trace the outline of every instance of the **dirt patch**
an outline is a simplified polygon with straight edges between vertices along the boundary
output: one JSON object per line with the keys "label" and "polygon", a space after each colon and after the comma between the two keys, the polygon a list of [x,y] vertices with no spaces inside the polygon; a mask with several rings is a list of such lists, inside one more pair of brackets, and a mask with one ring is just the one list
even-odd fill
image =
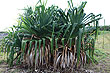
{"label": "dirt patch", "polygon": [[110,73],[110,56],[107,57],[99,61],[97,65],[94,64],[94,65],[87,66],[86,69],[89,69],[95,72],[92,73]]}

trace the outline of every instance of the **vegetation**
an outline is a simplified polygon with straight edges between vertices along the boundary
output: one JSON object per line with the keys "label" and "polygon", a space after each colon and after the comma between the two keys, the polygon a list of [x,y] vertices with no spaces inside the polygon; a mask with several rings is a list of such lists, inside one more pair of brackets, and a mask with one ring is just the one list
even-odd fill
{"label": "vegetation", "polygon": [[102,30],[106,31],[110,31],[110,26],[99,26],[99,30],[104,31]]}
{"label": "vegetation", "polygon": [[[94,56],[94,52],[95,38],[96,38],[98,34],[98,21],[102,18],[101,15],[102,14],[95,15],[92,13],[91,13],[87,15],[84,12],[84,8],[87,2],[82,2],[82,4],[78,7],[74,7],[72,1],[73,0],[68,1],[69,7],[66,11],[63,10],[57,6],[53,6],[46,8],[46,2],[41,2],[43,1],[39,0],[38,4],[35,6],[34,11],[32,7],[29,7],[25,9],[25,13],[19,16],[18,25],[11,27],[9,31],[7,32],[8,34],[8,36],[3,39],[3,44],[2,42],[1,48],[2,52],[4,49],[7,56],[7,63],[11,66],[13,66],[13,62],[15,62],[18,64],[24,64],[29,66],[27,67],[35,67],[35,69],[39,67],[48,67],[52,66],[55,68],[68,68],[66,67],[78,68],[85,65],[86,64],[94,63],[95,61]],[[95,37],[94,39],[93,35],[95,35]]]}

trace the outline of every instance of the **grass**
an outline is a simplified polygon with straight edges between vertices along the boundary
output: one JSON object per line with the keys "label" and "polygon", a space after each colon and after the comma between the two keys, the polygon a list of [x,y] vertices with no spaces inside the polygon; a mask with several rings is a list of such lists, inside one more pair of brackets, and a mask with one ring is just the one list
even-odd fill
{"label": "grass", "polygon": [[100,35],[98,35],[98,39],[96,40],[95,47],[96,48],[95,51],[95,58],[98,60],[102,60],[103,58],[110,57],[110,40],[109,35],[110,37],[110,31],[106,31],[102,32],[104,31],[99,31]]}
{"label": "grass", "polygon": [[110,40],[109,35],[110,37],[110,31],[103,31],[105,32],[101,31],[100,32],[99,31],[100,35],[98,35],[98,39],[96,40],[95,47],[96,48],[95,51],[95,56],[94,54],[95,59],[99,62],[98,63],[97,65],[90,66],[86,68],[92,70],[96,73],[109,73],[110,71]]}
{"label": "grass", "polygon": [[110,31],[103,31],[105,32],[101,31],[100,30],[100,35],[99,35],[97,40],[96,41],[95,48],[98,49],[99,49],[104,51],[103,49],[107,49],[105,50],[106,52],[110,52]]}

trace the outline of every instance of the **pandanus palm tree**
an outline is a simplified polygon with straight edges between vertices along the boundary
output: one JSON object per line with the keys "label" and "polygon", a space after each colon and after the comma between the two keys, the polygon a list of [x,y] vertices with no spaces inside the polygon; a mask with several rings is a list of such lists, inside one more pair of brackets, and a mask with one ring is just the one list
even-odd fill
{"label": "pandanus palm tree", "polygon": [[[40,4],[35,6],[35,8],[33,11],[32,7],[28,7],[28,8],[23,10],[25,10],[25,13],[21,15],[18,21],[18,25],[13,27],[12,29],[13,30],[8,32],[8,36],[4,38],[5,40],[3,44],[5,43],[5,45],[3,47],[5,46],[5,50],[7,51],[7,58],[9,62],[9,63],[11,66],[16,59],[17,61],[17,63],[21,63],[26,64],[27,62],[29,66],[34,66],[35,68],[41,66],[52,66],[56,68],[63,68],[70,67],[74,68],[79,67],[82,65],[86,65],[84,64],[93,62],[94,64],[95,60],[93,56],[94,54],[94,47],[95,39],[93,38],[94,34],[96,38],[97,37],[98,21],[102,18],[101,15],[102,14],[96,15],[95,15],[92,13],[91,13],[87,15],[84,12],[84,8],[87,2],[82,2],[82,4],[78,7],[74,7],[72,1],[73,0],[69,0],[71,1],[68,1],[69,7],[66,12],[57,6],[53,6],[46,8],[45,3],[40,1],[39,0]],[[14,53],[15,55],[17,52],[17,56],[14,57]]]}

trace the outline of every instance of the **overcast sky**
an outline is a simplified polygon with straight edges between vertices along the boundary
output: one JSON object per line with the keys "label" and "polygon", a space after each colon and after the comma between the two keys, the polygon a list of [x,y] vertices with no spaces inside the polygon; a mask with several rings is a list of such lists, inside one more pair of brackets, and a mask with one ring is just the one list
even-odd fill
{"label": "overcast sky", "polygon": [[[20,12],[21,14],[22,10],[19,9],[23,9],[25,7],[30,6],[34,6],[37,2],[39,0],[0,0],[0,31],[2,31],[7,28],[17,23],[17,19]],[[110,13],[110,6],[109,2],[110,4],[109,0],[73,0],[74,5],[77,6],[83,1],[87,1],[86,8],[85,6],[85,11],[87,14],[92,12],[96,14],[102,13],[101,14],[103,15],[103,19],[101,20],[100,21],[100,25],[104,25],[103,24],[104,19],[103,21],[104,18],[106,22],[106,25],[110,25],[110,19],[109,21]],[[69,0],[48,0],[47,5],[47,6],[51,6],[52,4],[57,5],[61,8],[64,9],[68,7],[67,1]]]}

